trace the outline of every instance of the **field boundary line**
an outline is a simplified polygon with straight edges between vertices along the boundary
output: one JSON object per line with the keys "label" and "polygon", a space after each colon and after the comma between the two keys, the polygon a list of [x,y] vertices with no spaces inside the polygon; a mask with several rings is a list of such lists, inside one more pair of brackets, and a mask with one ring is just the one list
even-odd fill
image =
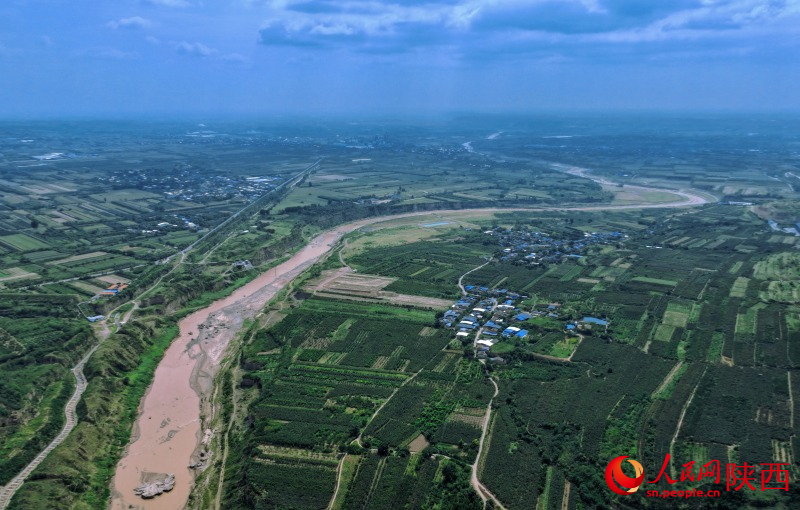
{"label": "field boundary line", "polygon": [[357,444],[363,448],[361,441],[364,432],[372,422],[379,413],[385,406],[395,395],[403,386],[407,384],[423,371],[422,367],[421,369],[405,380],[397,387],[373,414],[368,421],[364,426],[361,433],[359,435],[355,440]]}
{"label": "field boundary line", "polygon": [[675,477],[674,464],[674,446],[681,429],[685,415],[707,371],[709,367],[705,367],[703,373],[696,384],[690,396],[684,404],[673,436],[670,443],[669,454],[670,452],[670,471],[672,476]]}

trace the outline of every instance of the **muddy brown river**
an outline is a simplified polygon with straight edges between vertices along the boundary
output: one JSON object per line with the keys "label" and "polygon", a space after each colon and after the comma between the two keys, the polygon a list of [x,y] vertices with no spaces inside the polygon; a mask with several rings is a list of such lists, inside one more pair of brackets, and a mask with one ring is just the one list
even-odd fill
{"label": "muddy brown river", "polygon": [[[169,347],[157,368],[151,385],[141,403],[131,442],[117,466],[112,485],[111,510],[177,510],[185,507],[194,482],[194,474],[189,465],[200,460],[199,453],[214,431],[201,430],[201,399],[210,395],[213,377],[229,343],[241,329],[245,319],[254,317],[276,294],[303,271],[329,252],[342,236],[365,225],[413,216],[462,216],[466,214],[535,209],[476,209],[470,210],[413,213],[361,220],[320,234],[288,260],[262,274],[227,297],[191,314],[179,322],[179,335]],[[146,501],[133,493],[134,489],[142,483],[154,481],[174,472],[176,479],[174,489]],[[705,202],[704,198],[685,192],[673,192],[683,199],[669,204],[578,207],[574,210],[597,210],[695,206]]]}
{"label": "muddy brown river", "polygon": [[[201,397],[210,394],[212,378],[230,341],[241,329],[244,319],[253,317],[285,286],[328,251],[345,234],[363,224],[359,223],[346,226],[321,234],[285,262],[262,274],[227,297],[189,315],[179,322],[180,333],[167,350],[155,373],[153,381],[139,408],[140,415],[135,425],[132,440],[117,467],[112,486],[111,509],[179,509],[185,506],[193,485],[194,475],[188,465],[201,459],[196,455],[198,447],[208,440],[211,431],[201,431],[200,411]],[[176,479],[174,489],[147,501],[135,495],[133,490],[144,481],[149,482],[174,472]]]}

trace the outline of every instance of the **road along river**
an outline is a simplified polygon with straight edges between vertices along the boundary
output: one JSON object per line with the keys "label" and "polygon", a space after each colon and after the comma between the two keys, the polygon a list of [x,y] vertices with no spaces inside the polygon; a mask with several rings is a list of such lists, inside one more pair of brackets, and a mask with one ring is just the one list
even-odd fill
{"label": "road along river", "polygon": [[[405,217],[428,216],[447,217],[483,213],[537,210],[533,209],[469,209],[457,211],[420,212],[366,219],[338,227],[319,235],[288,260],[262,274],[227,297],[191,314],[179,322],[179,335],[167,350],[154,375],[154,379],[139,408],[140,415],[134,426],[132,440],[118,465],[112,484],[112,509],[176,510],[185,507],[195,476],[188,466],[199,461],[213,431],[201,429],[201,401],[211,394],[212,380],[229,343],[241,329],[245,319],[252,318],[285,286],[329,251],[346,234],[366,225]],[[705,198],[686,192],[677,192],[682,200],[664,204],[612,206],[604,205],[569,208],[547,208],[547,210],[604,210],[695,206],[706,202]],[[174,490],[144,501],[133,493],[134,489],[144,481],[149,482],[163,478],[168,472],[176,475]]]}

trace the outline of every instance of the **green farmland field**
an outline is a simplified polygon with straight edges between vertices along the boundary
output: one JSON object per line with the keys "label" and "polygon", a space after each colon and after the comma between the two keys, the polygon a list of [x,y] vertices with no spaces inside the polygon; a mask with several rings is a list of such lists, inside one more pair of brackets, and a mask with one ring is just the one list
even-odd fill
{"label": "green farmland field", "polygon": [[50,246],[44,242],[40,240],[25,234],[14,234],[12,235],[0,236],[0,242],[10,247],[19,251],[24,252],[46,249],[50,248]]}

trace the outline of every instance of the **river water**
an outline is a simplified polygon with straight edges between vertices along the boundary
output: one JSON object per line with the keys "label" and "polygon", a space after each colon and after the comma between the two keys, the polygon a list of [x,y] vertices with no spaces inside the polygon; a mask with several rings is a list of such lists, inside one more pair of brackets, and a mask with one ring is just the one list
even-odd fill
{"label": "river water", "polygon": [[[241,330],[244,319],[253,317],[285,286],[328,251],[346,233],[358,227],[358,223],[320,234],[288,260],[262,274],[227,297],[189,315],[179,322],[180,333],[167,350],[155,373],[153,381],[141,404],[131,443],[117,466],[112,486],[113,492],[111,508],[116,510],[129,509],[176,510],[185,506],[193,485],[194,475],[188,464],[199,460],[196,450],[207,439],[210,432],[201,430],[200,412],[201,397],[206,398],[210,393],[212,378],[230,341]],[[176,474],[176,482],[173,490],[149,500],[140,499],[132,490],[145,480],[149,482],[169,473]]]}

